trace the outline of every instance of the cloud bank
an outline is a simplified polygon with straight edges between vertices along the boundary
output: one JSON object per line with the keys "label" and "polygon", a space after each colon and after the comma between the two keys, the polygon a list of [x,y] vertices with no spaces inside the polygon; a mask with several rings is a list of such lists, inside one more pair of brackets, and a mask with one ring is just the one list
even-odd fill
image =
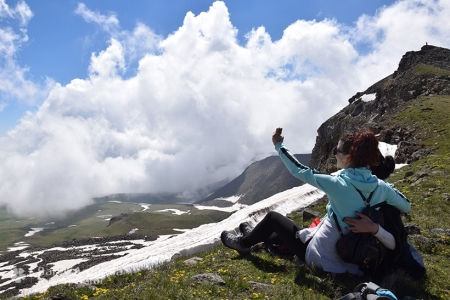
{"label": "cloud bank", "polygon": [[[448,24],[450,5],[448,1],[399,1],[388,7],[381,7],[374,16],[362,15],[352,27],[342,25],[336,20],[299,20],[286,28],[281,39],[274,42],[262,26],[247,33],[247,43],[241,46],[237,39],[237,29],[231,24],[226,4],[219,1],[197,16],[188,11],[181,27],[167,37],[158,36],[144,24],[138,23],[132,32],[121,30],[118,15],[90,11],[86,5],[80,4],[75,12],[86,21],[96,24],[110,35],[109,46],[102,51],[92,54],[88,78],[74,79],[65,86],[56,83],[36,112],[25,115],[18,126],[0,138],[0,204],[7,205],[11,211],[21,216],[40,215],[54,216],[89,204],[92,197],[115,193],[142,192],[175,192],[193,196],[197,190],[225,179],[231,179],[240,174],[252,160],[264,157],[273,151],[271,135],[275,127],[283,126],[286,144],[296,153],[311,153],[319,125],[346,105],[348,98],[395,71],[401,57],[406,51],[417,50],[426,43],[443,47],[450,47]],[[16,48],[21,38],[7,40],[2,26],[0,52],[9,44]],[[21,16],[25,26],[33,13],[27,9]],[[0,0],[1,18],[6,16],[4,0]],[[20,81],[9,80],[14,89],[20,90]],[[0,81],[12,75],[0,74]],[[7,58],[14,64],[14,54]],[[135,61],[138,67],[130,71]]]}

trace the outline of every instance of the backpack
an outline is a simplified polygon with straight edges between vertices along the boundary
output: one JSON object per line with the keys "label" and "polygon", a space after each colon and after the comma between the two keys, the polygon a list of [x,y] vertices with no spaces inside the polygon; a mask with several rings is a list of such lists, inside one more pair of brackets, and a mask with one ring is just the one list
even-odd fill
{"label": "backpack", "polygon": [[366,300],[364,299],[371,300],[397,300],[396,296],[390,291],[386,289],[383,289],[379,286],[372,282],[362,283],[357,286],[353,292],[346,295],[339,300]]}
{"label": "backpack", "polygon": [[[370,233],[356,233],[350,232],[345,236],[337,220],[336,214],[334,212],[334,218],[341,236],[341,237],[336,244],[336,250],[343,261],[358,265],[360,270],[366,274],[373,275],[375,274],[386,253],[386,248],[375,236]],[[365,203],[366,206],[362,213],[368,216],[373,221],[381,226],[385,225],[383,215],[377,208],[386,203],[385,201],[373,206],[370,206],[370,202],[374,191],[373,190],[367,199],[366,199],[362,192],[355,187]]]}

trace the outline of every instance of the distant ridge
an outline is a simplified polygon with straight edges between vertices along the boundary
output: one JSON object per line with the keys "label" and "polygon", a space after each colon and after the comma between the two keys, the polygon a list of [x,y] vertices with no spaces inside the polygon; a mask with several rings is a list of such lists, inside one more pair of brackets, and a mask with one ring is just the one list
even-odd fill
{"label": "distant ridge", "polygon": [[[235,196],[240,196],[238,203],[249,205],[253,204],[281,192],[303,184],[303,182],[291,175],[278,156],[271,156],[251,164],[243,173],[229,183],[207,197],[197,202],[197,204],[218,206],[223,207],[231,206],[234,203],[221,199]],[[308,165],[312,154],[296,154],[295,156],[303,165]]]}
{"label": "distant ridge", "polygon": [[129,202],[137,203],[160,204],[174,204],[179,203],[182,199],[178,198],[176,193],[116,193],[118,194],[113,194],[101,197],[93,198],[97,202],[102,203],[110,201]]}

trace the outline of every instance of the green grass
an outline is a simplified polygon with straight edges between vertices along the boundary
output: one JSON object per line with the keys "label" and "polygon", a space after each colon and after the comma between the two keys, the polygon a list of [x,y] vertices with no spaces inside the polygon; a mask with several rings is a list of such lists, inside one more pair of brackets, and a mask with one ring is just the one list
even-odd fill
{"label": "green grass", "polygon": [[[49,299],[50,296],[62,293],[70,299],[336,299],[352,291],[359,282],[368,279],[345,274],[332,276],[321,271],[306,266],[298,267],[293,260],[276,259],[265,252],[257,252],[244,258],[234,251],[220,246],[198,254],[203,260],[194,265],[185,264],[186,257],[167,262],[155,267],[151,270],[142,270],[127,274],[112,276],[95,283],[95,288],[84,287],[80,288],[72,284],[61,285],[52,287],[44,293],[30,296],[22,299]],[[434,297],[420,289],[424,284],[404,279],[397,288],[397,295],[414,295],[429,299]],[[213,273],[218,275],[225,281],[227,285],[201,284],[193,281],[192,276],[205,273]],[[267,289],[256,289],[251,285],[251,281],[269,285]]]}
{"label": "green grass", "polygon": [[155,213],[151,211],[167,209],[169,206],[159,205],[152,206],[150,212],[135,213],[123,222],[116,223],[109,227],[105,228],[98,232],[99,236],[115,235],[119,233],[126,233],[135,228],[139,228],[138,233],[144,235],[151,235],[153,236],[171,234],[178,234],[181,232],[173,230],[174,226],[178,229],[190,229],[195,228],[203,224],[219,222],[224,219],[230,216],[230,213],[211,210],[199,210],[189,205],[170,205],[171,208],[178,209],[182,211],[190,211],[190,214],[175,215],[171,212],[159,212]]}
{"label": "green grass", "polygon": [[[168,205],[158,204],[151,205],[148,210],[141,212],[143,208],[139,205],[132,203],[95,203],[64,218],[55,221],[55,225],[44,225],[51,220],[31,219],[17,220],[8,215],[6,210],[0,210],[0,250],[5,250],[16,242],[24,242],[36,246],[48,247],[68,240],[85,238],[89,237],[110,236],[125,234],[136,228],[140,229],[136,233],[143,235],[149,235],[154,236],[170,234],[177,234],[181,232],[173,230],[174,226],[178,229],[191,229],[207,223],[218,222],[228,217],[230,213],[212,210],[198,210],[193,205],[172,204]],[[105,215],[116,216],[127,212],[130,216],[124,220],[108,226],[109,223],[98,216]],[[33,227],[43,227],[48,228],[29,237],[23,237]],[[171,212],[155,212],[170,208],[186,212],[189,210],[189,214],[176,215]]]}
{"label": "green grass", "polygon": [[426,75],[428,74],[438,76],[446,76],[450,75],[450,71],[429,65],[423,64],[418,64],[414,69],[414,75],[417,76]]}

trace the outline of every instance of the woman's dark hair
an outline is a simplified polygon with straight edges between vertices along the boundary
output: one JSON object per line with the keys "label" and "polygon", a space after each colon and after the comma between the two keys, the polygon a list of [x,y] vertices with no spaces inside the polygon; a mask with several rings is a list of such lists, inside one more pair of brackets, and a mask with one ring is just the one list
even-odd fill
{"label": "woman's dark hair", "polygon": [[385,157],[384,156],[380,154],[380,159],[378,165],[369,167],[371,170],[373,175],[382,180],[388,178],[395,169],[395,162],[393,157],[389,155]]}
{"label": "woman's dark hair", "polygon": [[348,154],[347,162],[350,163],[351,168],[356,168],[377,165],[379,162],[379,157],[380,153],[378,147],[378,140],[374,133],[370,131],[364,131],[351,134],[347,134],[341,137],[340,140],[343,144],[343,149],[340,149],[346,154]]}

